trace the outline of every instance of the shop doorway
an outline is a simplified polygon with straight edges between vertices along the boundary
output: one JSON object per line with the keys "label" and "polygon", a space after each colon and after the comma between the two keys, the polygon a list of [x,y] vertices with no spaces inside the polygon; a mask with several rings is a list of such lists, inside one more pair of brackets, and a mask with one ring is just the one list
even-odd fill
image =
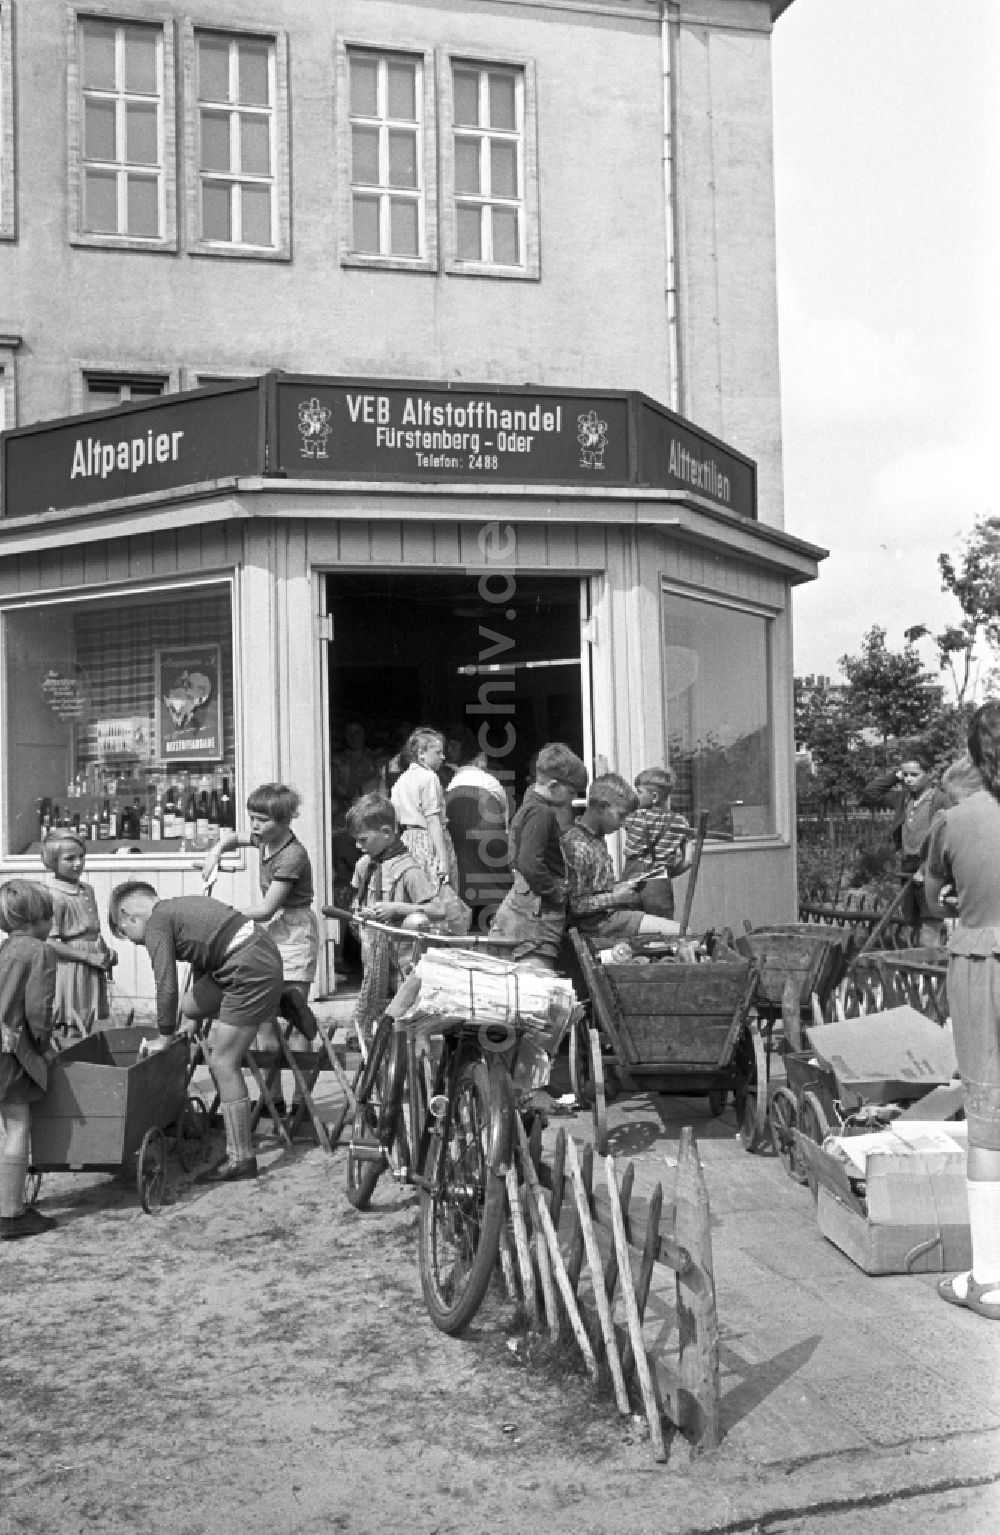
{"label": "shop doorway", "polygon": [[493,585],[468,571],[450,575],[410,575],[384,572],[327,576],[327,610],[331,618],[332,640],[328,652],[330,755],[343,752],[347,727],[362,725],[367,749],[378,758],[396,752],[415,725],[430,724],[448,734],[470,732],[488,745],[491,771],[505,775],[518,802],[523,794],[532,757],[545,741],[562,739],[584,756],[583,693],[581,683],[580,579],[517,575]]}
{"label": "shop doorway", "polygon": [[[331,574],[325,579],[330,638],[327,650],[329,741],[328,782],[330,786],[334,890],[346,898],[355,849],[344,825],[345,803],[365,787],[364,776],[372,770],[386,783],[385,768],[417,725],[431,725],[450,738],[471,737],[487,745],[489,770],[500,777],[516,806],[528,785],[535,753],[547,740],[565,740],[581,757],[586,755],[581,624],[581,582],[578,578],[513,575],[487,579],[466,571],[447,575],[388,573]],[[337,963],[351,969],[357,960],[348,942]]]}

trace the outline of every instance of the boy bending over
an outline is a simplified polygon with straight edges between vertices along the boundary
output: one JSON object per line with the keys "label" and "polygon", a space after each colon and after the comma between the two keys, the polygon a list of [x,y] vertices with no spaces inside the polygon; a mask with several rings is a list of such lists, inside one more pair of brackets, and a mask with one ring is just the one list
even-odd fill
{"label": "boy bending over", "polygon": [[646,881],[641,875],[616,882],[612,861],[604,841],[636,810],[639,800],[634,788],[621,776],[611,773],[594,778],[589,790],[587,810],[562,834],[561,845],[566,868],[569,913],[582,933],[606,945],[640,934],[677,935],[680,924],[670,919],[648,915],[641,908],[641,890]]}
{"label": "boy bending over", "polygon": [[[208,1182],[228,1182],[257,1177],[258,1169],[251,1138],[252,1109],[241,1065],[260,1027],[276,1017],[283,986],[282,958],[271,936],[237,910],[208,896],[185,896],[161,900],[151,884],[132,880],[113,888],[109,904],[109,925],[115,935],[147,948],[156,984],[157,1024],[163,1048],[178,1030],[178,1004],[185,1021],[184,1032],[192,1033],[198,1020],[212,1017],[209,1068],[217,1088],[226,1132],[227,1160],[198,1180]],[[191,963],[192,985],[180,999],[176,965],[178,961]]]}

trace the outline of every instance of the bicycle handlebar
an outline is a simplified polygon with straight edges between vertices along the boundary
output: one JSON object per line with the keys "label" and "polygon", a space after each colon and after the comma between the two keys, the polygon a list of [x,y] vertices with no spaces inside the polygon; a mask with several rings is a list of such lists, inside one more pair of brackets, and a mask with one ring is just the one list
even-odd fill
{"label": "bicycle handlebar", "polygon": [[324,916],[348,922],[355,922],[376,932],[380,932],[398,942],[432,942],[437,946],[462,949],[487,947],[513,949],[521,940],[507,936],[474,935],[466,934],[460,935],[441,933],[431,929],[408,929],[385,923],[359,912],[348,910],[331,905],[324,905],[321,909]]}

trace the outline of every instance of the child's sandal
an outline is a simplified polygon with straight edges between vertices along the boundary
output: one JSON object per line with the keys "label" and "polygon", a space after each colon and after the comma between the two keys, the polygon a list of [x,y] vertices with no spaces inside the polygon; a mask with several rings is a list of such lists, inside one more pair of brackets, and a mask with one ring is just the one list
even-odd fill
{"label": "child's sandal", "polygon": [[[965,1275],[942,1279],[937,1285],[938,1293],[943,1299],[951,1304],[969,1309],[986,1318],[1000,1321],[1000,1279],[979,1285],[969,1273]],[[965,1278],[967,1282],[966,1292],[964,1296],[955,1290],[955,1278]],[[998,1297],[988,1299],[987,1295]]]}

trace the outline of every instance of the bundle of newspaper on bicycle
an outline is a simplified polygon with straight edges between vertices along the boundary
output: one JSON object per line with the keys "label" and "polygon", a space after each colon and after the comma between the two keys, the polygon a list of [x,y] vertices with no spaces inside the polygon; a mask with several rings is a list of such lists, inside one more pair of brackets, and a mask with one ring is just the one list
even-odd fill
{"label": "bundle of newspaper on bicycle", "polygon": [[472,951],[430,948],[419,960],[420,1009],[473,1016],[485,1023],[520,1025],[547,1054],[554,1054],[578,1004],[570,981],[517,962],[506,961]]}

